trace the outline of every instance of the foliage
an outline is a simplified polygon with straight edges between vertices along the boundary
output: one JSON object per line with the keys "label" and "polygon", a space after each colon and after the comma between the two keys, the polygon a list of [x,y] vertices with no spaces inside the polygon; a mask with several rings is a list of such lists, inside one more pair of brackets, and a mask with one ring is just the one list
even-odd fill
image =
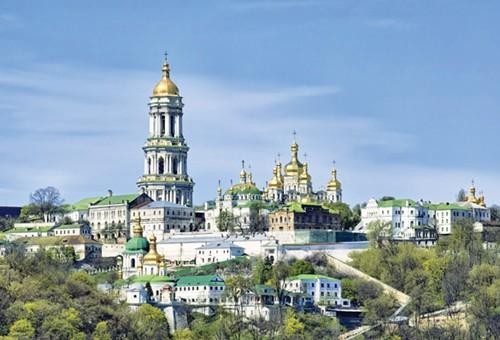
{"label": "foliage", "polygon": [[[0,279],[0,336],[7,335],[16,338],[84,339],[92,336],[97,339],[122,338],[133,338],[136,334],[133,328],[134,320],[139,318],[144,319],[143,315],[131,312],[127,306],[115,302],[113,296],[100,292],[96,287],[96,279],[83,272],[75,271],[69,263],[62,263],[50,252],[42,250],[35,254],[28,256],[24,253],[23,249],[14,247],[0,263],[1,272]],[[22,334],[27,334],[25,338]]]}
{"label": "foliage", "polygon": [[231,212],[226,210],[221,210],[223,211],[220,211],[219,215],[216,220],[217,228],[222,232],[234,232],[237,228],[238,224],[237,222],[237,218]]}
{"label": "foliage", "polygon": [[159,309],[148,304],[142,304],[138,309],[133,315],[132,323],[134,332],[138,339],[167,339],[169,336],[169,327],[164,313]]}
{"label": "foliage", "polygon": [[296,276],[302,274],[314,274],[315,270],[313,266],[310,262],[305,260],[300,259],[295,261],[290,265],[289,271],[289,275],[292,276]]}
{"label": "foliage", "polygon": [[298,318],[296,312],[291,308],[287,310],[287,311],[283,327],[283,334],[285,339],[297,339],[302,337],[304,332],[305,326]]}
{"label": "foliage", "polygon": [[334,203],[326,203],[325,206],[336,213],[339,214],[342,227],[345,229],[351,229],[358,224],[360,220],[360,216],[353,214],[350,208],[346,203],[340,202],[336,202]]}
{"label": "foliage", "polygon": [[389,222],[384,222],[380,220],[376,220],[369,223],[367,227],[367,237],[371,246],[380,248],[383,240],[392,238],[392,224]]}
{"label": "foliage", "polygon": [[0,217],[0,232],[2,232],[10,229],[13,228],[15,220],[13,218],[5,217]]}

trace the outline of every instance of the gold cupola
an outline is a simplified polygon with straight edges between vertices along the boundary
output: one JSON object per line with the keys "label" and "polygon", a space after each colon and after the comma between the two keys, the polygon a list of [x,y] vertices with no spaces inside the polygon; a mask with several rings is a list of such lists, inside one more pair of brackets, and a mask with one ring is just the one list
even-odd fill
{"label": "gold cupola", "polygon": [[311,177],[309,173],[308,172],[308,164],[306,161],[303,165],[303,170],[299,178],[301,182],[306,184],[310,182],[311,181]]}
{"label": "gold cupola", "polygon": [[339,180],[338,182],[337,176],[337,172],[336,168],[333,168],[331,175],[332,176],[330,180],[327,185],[327,190],[330,191],[335,191],[341,189],[341,184]]}
{"label": "gold cupola", "polygon": [[298,151],[299,147],[297,143],[294,140],[294,142],[291,146],[291,160],[287,165],[286,163],[284,171],[286,176],[300,176],[301,173],[303,168],[303,164],[298,160]]}
{"label": "gold cupola", "polygon": [[162,77],[155,87],[154,86],[152,97],[168,96],[179,96],[179,89],[175,84],[170,78],[170,67],[166,57],[162,69]]}
{"label": "gold cupola", "polygon": [[157,239],[155,235],[151,236],[149,240],[150,248],[149,252],[144,256],[144,261],[143,261],[145,265],[157,265],[161,263],[162,262],[162,258],[160,254],[158,254],[157,249],[157,242],[156,244]]}
{"label": "gold cupola", "polygon": [[273,169],[273,176],[271,180],[269,181],[268,186],[270,188],[272,188],[276,189],[281,188],[283,184],[281,178],[280,174],[278,173],[279,169],[279,168],[277,163]]}

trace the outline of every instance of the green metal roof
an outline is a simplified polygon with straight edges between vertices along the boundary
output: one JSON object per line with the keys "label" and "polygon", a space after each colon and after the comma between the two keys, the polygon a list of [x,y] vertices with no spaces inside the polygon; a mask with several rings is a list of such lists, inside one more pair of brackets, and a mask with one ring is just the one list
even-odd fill
{"label": "green metal roof", "polygon": [[140,276],[133,276],[131,279],[132,282],[137,283],[148,283],[146,282],[154,283],[158,283],[162,282],[169,283],[174,283],[175,279],[169,276],[148,275],[142,275]]}
{"label": "green metal roof", "polygon": [[261,191],[253,184],[247,183],[239,183],[234,185],[225,192],[225,195],[238,194],[251,194],[260,195]]}
{"label": "green metal roof", "polygon": [[91,205],[95,206],[98,206],[111,205],[128,203],[134,200],[142,194],[136,193],[133,194],[119,195],[114,195],[105,197],[98,201]]}
{"label": "green metal roof", "polygon": [[323,275],[315,274],[301,274],[299,275],[287,278],[287,281],[298,280],[314,280],[322,278],[322,279],[337,280],[337,279]]}
{"label": "green metal roof", "polygon": [[217,275],[201,275],[197,276],[188,276],[180,277],[177,282],[177,286],[224,286],[224,281]]}
{"label": "green metal roof", "polygon": [[70,205],[71,212],[72,211],[80,210],[84,210],[88,209],[89,205],[94,204],[103,198],[102,196],[98,197],[93,197],[81,199],[81,200]]}
{"label": "green metal roof", "polygon": [[440,203],[438,204],[432,204],[428,205],[428,209],[433,210],[441,210],[439,211],[446,210],[455,210],[466,211],[470,211],[470,208],[454,203]]}
{"label": "green metal roof", "polygon": [[52,226],[50,227],[15,227],[5,232],[8,233],[17,233],[36,232],[47,232],[53,229],[54,227]]}

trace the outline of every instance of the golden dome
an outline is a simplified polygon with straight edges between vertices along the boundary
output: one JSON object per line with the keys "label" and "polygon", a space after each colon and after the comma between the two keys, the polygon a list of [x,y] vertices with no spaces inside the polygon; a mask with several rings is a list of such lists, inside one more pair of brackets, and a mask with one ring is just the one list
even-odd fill
{"label": "golden dome", "polygon": [[286,175],[289,176],[298,176],[302,173],[303,165],[303,164],[299,162],[297,155],[298,151],[298,145],[295,141],[291,146],[291,150],[292,156],[291,160],[289,163],[285,165],[285,169],[284,170]]}
{"label": "golden dome", "polygon": [[158,254],[156,247],[156,238],[154,235],[150,237],[150,249],[148,253],[144,256],[144,264],[154,265],[159,264],[161,263],[162,259],[161,255]]}
{"label": "golden dome", "polygon": [[328,183],[327,186],[327,190],[331,191],[335,191],[336,190],[341,189],[341,184],[339,180],[338,182],[337,175],[337,170],[334,168],[332,171],[332,177]]}
{"label": "golden dome", "polygon": [[152,96],[179,96],[179,90],[177,86],[173,82],[170,78],[170,69],[169,65],[167,61],[165,61],[162,68],[162,74],[163,72],[162,78],[156,85],[153,90]]}
{"label": "golden dome", "polygon": [[308,172],[308,164],[306,163],[304,163],[303,168],[303,170],[299,178],[301,182],[308,183],[310,180],[311,182],[311,177],[309,173]]}
{"label": "golden dome", "polygon": [[281,176],[278,176],[278,166],[275,166],[273,169],[273,176],[271,180],[269,181],[268,186],[270,188],[281,188],[282,186]]}

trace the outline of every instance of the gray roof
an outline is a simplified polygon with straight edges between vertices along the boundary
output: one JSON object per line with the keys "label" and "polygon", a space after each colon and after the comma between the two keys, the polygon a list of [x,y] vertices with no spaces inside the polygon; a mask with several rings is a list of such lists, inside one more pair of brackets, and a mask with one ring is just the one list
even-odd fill
{"label": "gray roof", "polygon": [[141,209],[148,208],[190,208],[188,207],[183,205],[177,204],[171,202],[165,201],[154,201],[142,207],[141,208]]}
{"label": "gray roof", "polygon": [[237,248],[244,249],[244,248],[234,244],[235,243],[225,241],[222,241],[218,242],[211,242],[201,246],[195,249],[212,249],[231,248]]}

